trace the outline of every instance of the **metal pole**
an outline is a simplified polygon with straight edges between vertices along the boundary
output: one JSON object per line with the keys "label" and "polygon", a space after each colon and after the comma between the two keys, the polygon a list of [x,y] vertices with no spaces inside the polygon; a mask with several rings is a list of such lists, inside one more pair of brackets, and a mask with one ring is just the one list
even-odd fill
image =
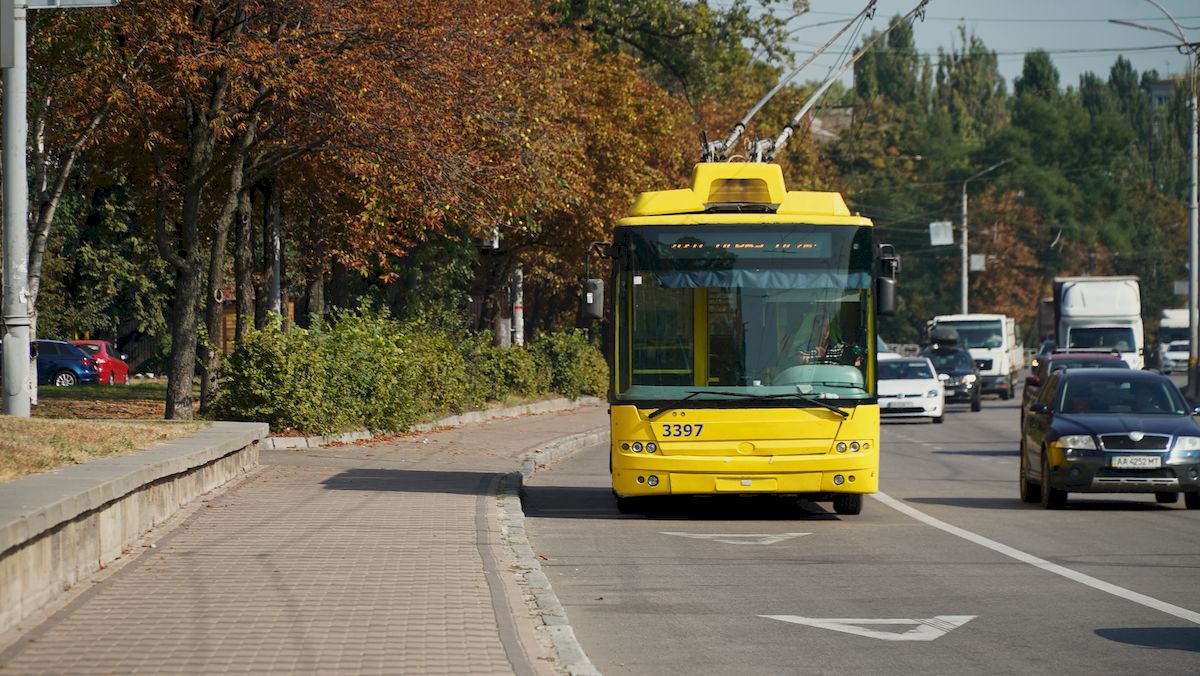
{"label": "metal pole", "polygon": [[1190,99],[1191,119],[1189,233],[1189,348],[1188,393],[1194,399],[1200,396],[1200,375],[1198,369],[1198,336],[1200,332],[1200,311],[1198,311],[1198,292],[1200,292],[1200,268],[1198,250],[1200,235],[1198,231],[1197,180],[1197,151],[1198,119],[1196,85],[1196,61],[1190,58],[1192,90]]}
{"label": "metal pole", "polygon": [[962,227],[961,238],[961,314],[968,314],[969,264],[968,239],[968,213],[967,180],[962,183],[961,208],[961,223]]}
{"label": "metal pole", "polygon": [[513,339],[512,340],[514,347],[521,347],[525,345],[523,310],[523,269],[521,265],[518,265],[514,273],[513,284],[513,297],[512,320]]}
{"label": "metal pole", "polygon": [[4,206],[3,211],[4,244],[3,337],[3,413],[26,418],[31,415],[30,392],[30,316],[28,284],[28,196],[26,154],[27,132],[26,105],[27,88],[26,9],[23,0],[15,3],[13,26],[13,67],[3,69],[3,129],[0,138],[2,149]]}

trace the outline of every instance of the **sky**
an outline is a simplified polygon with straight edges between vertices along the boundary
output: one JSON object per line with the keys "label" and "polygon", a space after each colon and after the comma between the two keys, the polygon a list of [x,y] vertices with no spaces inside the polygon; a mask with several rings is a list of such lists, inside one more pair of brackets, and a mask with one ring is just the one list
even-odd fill
{"label": "sky", "polygon": [[[1039,48],[1047,50],[1059,71],[1061,86],[1077,86],[1081,74],[1090,70],[1105,79],[1117,55],[1124,55],[1139,73],[1155,68],[1163,75],[1184,73],[1188,59],[1177,51],[1170,36],[1107,22],[1113,18],[1174,30],[1171,22],[1148,0],[929,0],[925,20],[914,23],[914,34],[918,50],[936,60],[937,49],[960,45],[958,27],[961,22],[982,39],[987,48],[997,53],[999,67],[1009,86],[1020,73],[1025,53]],[[810,11],[792,21],[794,47],[800,58],[823,44],[866,5],[866,0],[810,0]],[[1200,3],[1195,0],[1158,0],[1185,28],[1184,33],[1191,42],[1200,41]],[[877,13],[864,32],[885,26],[889,18],[910,11],[919,0],[878,0]],[[831,69],[840,50],[832,48],[799,76],[801,80],[822,80]]]}

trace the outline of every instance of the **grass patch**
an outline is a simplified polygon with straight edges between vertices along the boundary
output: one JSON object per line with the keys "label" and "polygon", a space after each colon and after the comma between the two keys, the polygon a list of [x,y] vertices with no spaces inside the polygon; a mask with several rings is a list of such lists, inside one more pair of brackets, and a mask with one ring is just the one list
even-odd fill
{"label": "grass patch", "polygon": [[148,422],[57,420],[0,416],[0,484],[57,468],[110,456],[127,455],[147,448],[157,443],[193,433],[208,423],[201,422],[182,422],[160,421]]}
{"label": "grass patch", "polygon": [[[164,417],[167,386],[167,381],[163,379],[116,386],[90,385],[70,387],[38,387],[38,404],[32,408],[32,415],[37,418],[134,420],[160,420]],[[194,413],[199,410],[199,389],[193,388]]]}

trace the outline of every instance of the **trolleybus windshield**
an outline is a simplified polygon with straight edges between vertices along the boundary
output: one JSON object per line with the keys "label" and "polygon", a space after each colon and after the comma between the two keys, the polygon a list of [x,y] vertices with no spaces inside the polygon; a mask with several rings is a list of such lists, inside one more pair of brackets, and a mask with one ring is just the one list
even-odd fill
{"label": "trolleybus windshield", "polygon": [[869,227],[774,223],[748,224],[622,227],[617,231],[616,306],[616,352],[614,390],[617,400],[705,406],[704,402],[739,400],[750,406],[811,406],[811,399],[838,399],[840,407],[873,398],[874,384],[868,376],[874,343],[870,321],[873,251]]}

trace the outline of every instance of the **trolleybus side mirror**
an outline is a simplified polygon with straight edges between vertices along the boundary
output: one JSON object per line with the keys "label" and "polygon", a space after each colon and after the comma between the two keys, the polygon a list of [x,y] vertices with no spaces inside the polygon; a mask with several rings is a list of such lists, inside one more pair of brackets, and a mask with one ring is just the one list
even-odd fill
{"label": "trolleybus side mirror", "polygon": [[584,319],[589,321],[602,319],[604,313],[603,286],[603,280],[594,278],[585,280],[583,291],[583,305],[582,314]]}
{"label": "trolleybus side mirror", "polygon": [[895,287],[896,283],[894,279],[886,277],[879,277],[875,279],[876,289],[876,313],[880,316],[893,316],[896,311],[896,291]]}

